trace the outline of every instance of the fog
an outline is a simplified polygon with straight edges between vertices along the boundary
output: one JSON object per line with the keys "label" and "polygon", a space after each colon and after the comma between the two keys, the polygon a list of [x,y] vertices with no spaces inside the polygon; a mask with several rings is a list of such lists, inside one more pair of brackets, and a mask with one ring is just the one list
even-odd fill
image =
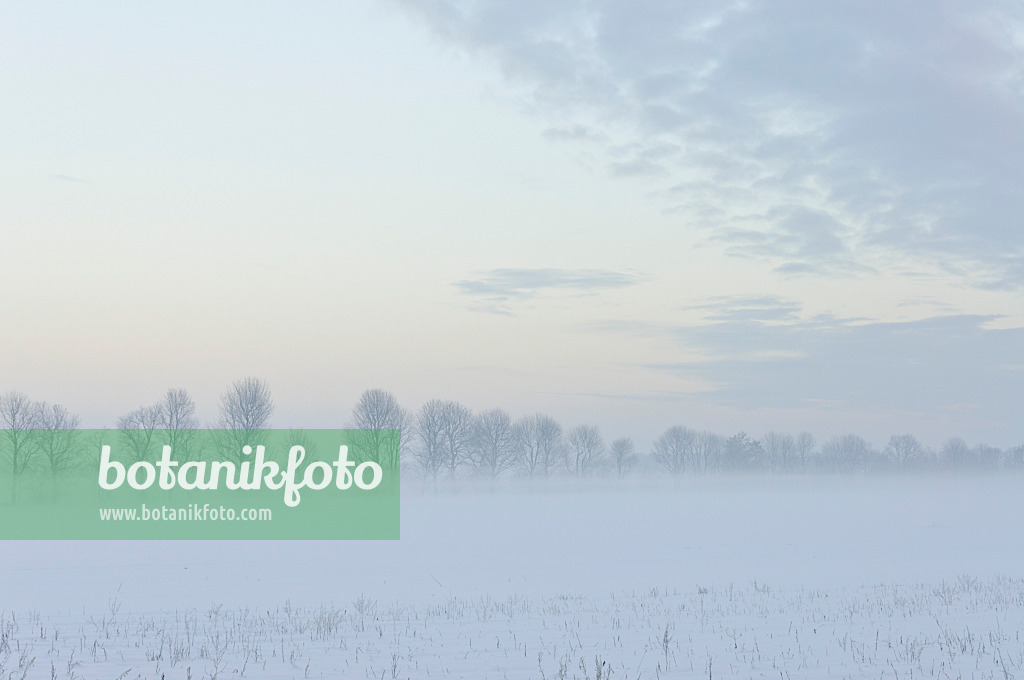
{"label": "fog", "polygon": [[1014,537],[1024,502],[1019,479],[988,476],[857,478],[787,476],[769,479],[725,477],[705,480],[525,484],[495,489],[473,483],[439,490],[413,482],[403,488],[401,541],[393,542],[220,542],[10,543],[4,546],[5,604],[14,609],[74,610],[104,608],[115,595],[129,608],[147,611],[222,604],[268,607],[290,600],[296,604],[347,603],[363,594],[384,602],[429,603],[457,597],[604,593],[663,587],[684,589],[755,582],[781,587],[829,588],[864,584],[936,582],[966,574],[977,577],[1017,573],[1024,552]]}

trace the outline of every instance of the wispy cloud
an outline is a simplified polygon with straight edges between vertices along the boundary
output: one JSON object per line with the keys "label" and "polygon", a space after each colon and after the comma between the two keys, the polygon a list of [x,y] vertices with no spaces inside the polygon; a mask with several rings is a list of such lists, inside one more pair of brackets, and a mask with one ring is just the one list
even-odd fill
{"label": "wispy cloud", "polygon": [[541,134],[547,139],[557,141],[604,141],[606,137],[591,127],[579,124],[570,124],[572,125],[550,127]]}
{"label": "wispy cloud", "polygon": [[[1019,367],[1020,347],[1024,347],[1024,328],[994,329],[986,326],[999,317],[975,315],[942,316],[904,322],[877,322],[824,315],[798,320],[785,305],[772,306],[769,298],[767,306],[729,304],[708,316],[716,322],[689,326],[665,326],[645,332],[671,339],[703,359],[637,364],[645,368],[715,385],[706,398],[728,406],[744,409],[765,407],[800,408],[824,402],[849,409],[853,419],[858,409],[897,408],[936,412],[953,404],[977,404],[984,416],[1007,427],[1020,416],[1016,412],[1024,384],[1024,375],[1014,368]],[[604,324],[605,332],[622,332],[626,325]]]}
{"label": "wispy cloud", "polygon": [[483,303],[473,309],[498,313],[509,313],[508,302],[519,302],[533,298],[544,291],[559,291],[578,294],[593,294],[603,290],[620,289],[634,285],[646,279],[640,275],[599,269],[568,269],[548,268],[530,269],[500,268],[485,272],[476,277],[458,281],[454,285],[463,294],[478,299]]}
{"label": "wispy cloud", "polygon": [[801,307],[798,302],[771,295],[762,296],[716,296],[698,304],[688,305],[684,309],[702,310],[707,320],[722,322],[727,321],[739,322],[743,321],[764,322],[790,322],[798,320]]}
{"label": "wispy cloud", "polygon": [[852,430],[891,426],[908,429],[1000,439],[1003,445],[1021,444],[1020,395],[1024,393],[1024,366],[1021,362],[1024,328],[1004,328],[1005,316],[948,314],[897,322],[825,314],[809,315],[793,300],[773,295],[712,297],[682,308],[691,322],[619,319],[607,319],[580,325],[581,333],[615,335],[648,341],[646,346],[660,348],[646,357],[640,353],[627,367],[651,372],[660,389],[624,393],[625,397],[657,402],[668,396],[697,410],[718,409],[732,413],[773,412],[780,416],[778,423],[797,422],[811,430],[817,418],[838,428]]}
{"label": "wispy cloud", "polygon": [[629,0],[597,0],[572,3],[432,0],[405,3],[448,41],[495,60],[507,77],[527,93],[524,107],[550,123],[553,137],[578,139],[604,151],[610,174],[646,178],[670,210],[729,246],[734,254],[769,259],[783,275],[815,275],[864,271],[890,260],[958,263],[967,282],[992,289],[1024,286],[1024,191],[1024,49],[1024,6],[994,1],[820,2],[801,0],[768,3],[655,0],[639,8]]}

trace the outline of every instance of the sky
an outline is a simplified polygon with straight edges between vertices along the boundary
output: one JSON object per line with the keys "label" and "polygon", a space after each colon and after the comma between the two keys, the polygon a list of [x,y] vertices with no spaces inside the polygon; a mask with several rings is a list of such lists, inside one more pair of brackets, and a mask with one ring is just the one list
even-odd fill
{"label": "sky", "polygon": [[808,430],[822,438],[855,431],[881,447],[891,434],[911,432],[933,447],[952,435],[1003,447],[1024,443],[1024,163],[1024,8],[1009,2],[572,2],[449,0],[283,4],[239,2],[153,4],[44,2],[8,6],[0,30],[1,125],[0,164],[0,392],[15,389],[72,408],[88,426],[102,426],[175,386],[191,390],[205,419],[214,418],[218,394],[237,377],[261,375],[274,390],[277,426],[343,426],[361,390],[383,386],[413,410],[434,396],[522,414],[545,410],[568,424],[599,423],[606,437],[633,436],[642,447],[672,424],[729,433]]}

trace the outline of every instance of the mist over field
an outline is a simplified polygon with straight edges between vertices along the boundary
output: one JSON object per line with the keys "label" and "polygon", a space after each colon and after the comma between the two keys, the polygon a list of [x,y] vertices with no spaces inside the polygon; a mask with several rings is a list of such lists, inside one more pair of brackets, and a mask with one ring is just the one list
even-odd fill
{"label": "mist over field", "polygon": [[[233,606],[271,607],[288,600],[307,607],[327,603],[345,607],[362,594],[382,602],[429,604],[455,597],[625,593],[657,587],[683,590],[763,583],[776,587],[822,589],[842,586],[951,581],[964,574],[979,578],[1017,574],[1024,546],[1016,536],[1019,513],[1024,507],[1017,479],[944,477],[859,479],[785,478],[766,480],[731,478],[685,482],[527,486],[510,489],[464,488],[439,492],[410,485],[403,491],[401,540],[396,542],[169,542],[93,543],[19,543],[5,561],[10,607],[51,611],[105,608],[110,598],[119,597],[128,608],[147,611],[199,607],[217,603]],[[73,569],[62,563],[69,552],[75,557]]]}
{"label": "mist over field", "polygon": [[[108,677],[132,669],[128,677],[213,677],[241,672],[257,677],[464,677],[595,677],[595,658],[603,677],[709,677],[757,677],[785,674],[803,678],[917,675],[924,677],[1003,677],[1020,671],[1018,630],[1024,622],[1024,583],[1015,578],[1024,555],[1017,519],[1024,510],[1019,478],[974,476],[716,478],[700,480],[527,484],[504,488],[466,483],[440,490],[410,483],[403,492],[401,540],[392,542],[21,542],[7,545],[3,569],[5,604],[0,626],[17,621],[4,638],[37,659],[29,677],[48,677],[51,661],[61,677]],[[6,669],[18,669],[17,654],[1,655]]]}

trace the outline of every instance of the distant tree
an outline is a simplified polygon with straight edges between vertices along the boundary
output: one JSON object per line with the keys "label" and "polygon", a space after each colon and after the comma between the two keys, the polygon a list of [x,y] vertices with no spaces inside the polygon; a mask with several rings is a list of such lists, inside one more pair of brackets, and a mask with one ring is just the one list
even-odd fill
{"label": "distant tree", "polygon": [[546,478],[554,472],[564,463],[565,457],[562,429],[558,422],[548,415],[538,413],[531,416],[526,416],[517,421],[515,427],[515,438],[520,468],[530,477],[539,476]]}
{"label": "distant tree", "polygon": [[900,469],[908,469],[920,463],[923,455],[923,450],[918,440],[913,435],[907,434],[902,435],[892,435],[889,440],[886,450],[886,454],[894,463]]}
{"label": "distant tree", "polygon": [[169,389],[160,403],[161,411],[161,427],[172,431],[194,429],[199,428],[199,421],[195,415],[196,405],[187,390],[181,389]]}
{"label": "distant tree", "polygon": [[692,467],[696,473],[705,475],[719,467],[721,463],[721,458],[725,449],[726,439],[722,436],[716,433],[708,431],[699,432],[694,441],[692,460]]}
{"label": "distant tree", "polygon": [[795,444],[796,450],[796,455],[799,461],[799,466],[800,470],[807,470],[808,466],[809,460],[814,454],[815,440],[811,433],[803,431],[796,438]]}
{"label": "distant tree", "polygon": [[613,441],[610,448],[612,461],[614,465],[617,475],[620,479],[626,476],[633,468],[638,458],[633,441],[629,438],[620,438]]}
{"label": "distant tree", "polygon": [[958,437],[950,437],[943,446],[940,455],[941,462],[944,466],[955,469],[969,467],[972,463],[972,456],[970,448],[962,438]]}
{"label": "distant tree", "polygon": [[268,384],[263,380],[252,376],[235,381],[220,397],[220,426],[224,428],[248,431],[258,431],[268,427],[274,406]]}
{"label": "distant tree", "polygon": [[[370,389],[363,392],[353,411],[352,416],[354,427],[367,431],[360,440],[365,449],[364,457],[378,461],[387,469],[398,469],[404,447],[410,443],[413,426],[412,418],[408,411],[402,407],[391,393],[382,389]],[[397,442],[389,431],[398,431]],[[392,455],[385,455],[389,451]]]}
{"label": "distant tree", "polygon": [[691,462],[698,433],[680,426],[674,426],[669,428],[656,439],[652,448],[652,457],[656,463],[674,476],[682,475],[686,470],[692,466]]}
{"label": "distant tree", "polygon": [[196,406],[190,394],[185,389],[169,389],[157,406],[160,410],[158,425],[163,438],[162,443],[166,444],[171,446],[177,460],[181,461],[195,458],[200,453],[194,450],[200,424],[195,414]]}
{"label": "distant tree", "polygon": [[158,457],[157,445],[159,441],[158,431],[164,419],[162,404],[157,404],[150,406],[142,406],[118,418],[116,427],[120,430],[121,440],[133,461],[140,461],[152,459]]}
{"label": "distant tree", "polygon": [[1018,445],[1007,450],[1004,454],[1004,465],[1007,469],[1016,470],[1024,469],[1024,445]]}
{"label": "distant tree", "polygon": [[512,468],[516,462],[516,435],[513,421],[507,412],[502,409],[492,409],[478,414],[472,419],[469,450],[471,462],[477,474],[495,479],[503,472]]}
{"label": "distant tree", "polygon": [[772,431],[766,434],[762,439],[760,443],[766,458],[767,466],[770,472],[774,473],[791,470],[796,448],[795,441],[791,435]]}
{"label": "distant tree", "polygon": [[469,462],[469,449],[472,430],[473,415],[471,410],[458,402],[451,401],[445,402],[442,411],[442,427],[444,454],[450,477],[454,477],[458,468]]}
{"label": "distant tree", "polygon": [[417,456],[421,465],[429,476],[435,477],[441,469],[447,469],[451,477],[455,476],[457,469],[468,462],[472,420],[472,412],[466,407],[456,401],[444,401],[435,399],[424,404],[417,417],[417,436],[420,441]]}
{"label": "distant tree", "polygon": [[1000,468],[1003,457],[1003,453],[1001,449],[983,444],[974,446],[971,452],[971,457],[973,462],[979,469],[986,470],[996,470]]}
{"label": "distant tree", "polygon": [[40,406],[21,392],[9,392],[0,397],[0,426],[2,430],[5,457],[11,472],[10,485],[10,497],[12,502],[17,500],[17,487],[18,479],[25,471],[36,449],[33,445],[40,416]]}
{"label": "distant tree", "polygon": [[80,433],[77,429],[79,424],[79,418],[60,405],[43,403],[39,409],[39,418],[36,444],[42,459],[51,476],[52,491],[55,498],[57,493],[57,480],[60,475],[82,461],[76,459],[76,444]]}
{"label": "distant tree", "polygon": [[822,455],[834,470],[841,471],[850,471],[861,469],[866,471],[871,457],[871,448],[865,439],[857,435],[849,434],[838,437],[833,437],[822,446]]}
{"label": "distant tree", "polygon": [[758,461],[764,456],[759,443],[753,440],[743,431],[727,439],[724,446],[722,457],[722,469],[733,471],[756,470],[759,465]]}
{"label": "distant tree", "polygon": [[582,477],[588,477],[599,471],[605,462],[605,447],[604,442],[597,427],[588,425],[579,425],[570,430],[567,437],[569,457],[569,462],[575,475]]}
{"label": "distant tree", "polygon": [[243,459],[243,447],[247,445],[255,448],[264,441],[264,430],[269,428],[274,405],[268,384],[262,378],[248,377],[234,382],[220,397],[218,428],[225,431],[226,440],[221,443],[227,458],[239,461]]}
{"label": "distant tree", "polygon": [[435,399],[427,402],[421,408],[417,415],[414,430],[417,440],[417,445],[414,450],[416,458],[424,472],[428,476],[435,479],[440,471],[445,466],[443,432],[443,401]]}
{"label": "distant tree", "polygon": [[286,440],[289,446],[301,446],[306,456],[305,460],[312,462],[312,461],[321,460],[318,439],[306,429],[297,428],[288,430]]}

